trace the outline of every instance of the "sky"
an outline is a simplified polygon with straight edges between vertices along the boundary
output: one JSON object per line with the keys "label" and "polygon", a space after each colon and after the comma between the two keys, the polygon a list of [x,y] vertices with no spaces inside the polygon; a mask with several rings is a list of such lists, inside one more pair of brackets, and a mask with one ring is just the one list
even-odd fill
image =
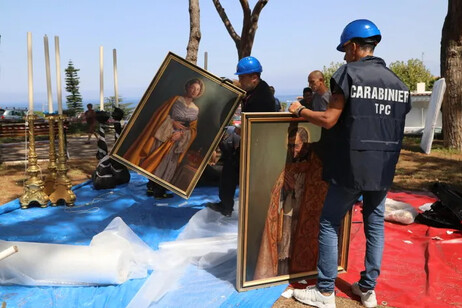
{"label": "sky", "polygon": [[[146,90],[169,51],[185,58],[189,34],[189,21],[188,0],[140,0],[136,1],[114,0],[81,0],[77,1],[35,0],[8,1],[2,0],[0,6],[0,107],[27,106],[28,94],[27,32],[32,32],[33,86],[34,110],[43,110],[47,102],[47,89],[43,38],[47,34],[49,42],[51,79],[53,103],[56,110],[57,98],[54,36],[59,36],[61,67],[63,104],[66,96],[64,70],[70,60],[79,71],[80,91],[84,103],[99,103],[100,83],[100,67],[99,60],[100,46],[104,47],[104,97],[114,96],[113,49],[117,50],[118,94],[127,102],[137,103]],[[276,96],[289,95],[300,95],[307,82],[309,72],[327,67],[332,63],[343,62],[343,53],[336,51],[342,29],[352,20],[363,18],[372,20],[381,30],[382,40],[375,51],[375,55],[383,58],[387,64],[397,61],[406,61],[413,58],[420,59],[433,75],[440,76],[440,51],[441,31],[447,11],[447,2],[439,0],[336,1],[284,0],[269,0],[260,15],[252,55],[259,59],[263,67],[262,78],[276,88]],[[238,59],[235,45],[225,28],[212,2],[201,0],[201,38],[197,65],[204,67],[204,52],[208,53],[208,71],[217,76],[233,79]],[[242,10],[238,1],[222,0],[222,4],[237,32],[240,33],[242,24]],[[249,0],[252,8],[256,0]]]}

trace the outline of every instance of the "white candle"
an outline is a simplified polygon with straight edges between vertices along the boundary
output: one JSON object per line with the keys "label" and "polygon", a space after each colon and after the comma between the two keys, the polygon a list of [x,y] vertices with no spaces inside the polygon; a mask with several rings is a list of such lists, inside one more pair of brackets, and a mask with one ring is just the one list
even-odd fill
{"label": "white candle", "polygon": [[204,52],[204,69],[207,70],[208,68],[208,52],[206,52],[208,51]]}
{"label": "white candle", "polygon": [[46,34],[44,37],[44,46],[45,58],[46,78],[47,88],[48,106],[48,110],[49,114],[53,114],[53,104],[52,100],[51,83],[50,65],[49,52],[49,47],[48,38]]}
{"label": "white candle", "polygon": [[8,257],[17,252],[18,252],[18,247],[15,245],[14,245],[0,252],[0,261]]}
{"label": "white candle", "polygon": [[30,115],[33,114],[33,108],[34,110],[33,103],[33,76],[32,55],[32,36],[31,32],[27,32],[27,45],[28,65],[28,101],[29,103],[28,108],[29,106],[28,112]]}
{"label": "white candle", "polygon": [[63,115],[62,104],[62,94],[61,81],[60,60],[59,39],[58,35],[54,37],[55,41],[55,51],[56,71],[57,92],[58,113],[59,115]]}
{"label": "white candle", "polygon": [[103,89],[104,85],[103,80],[103,46],[100,46],[100,110],[103,111],[104,109],[104,102]]}
{"label": "white candle", "polygon": [[115,101],[115,106],[118,107],[119,107],[118,90],[118,85],[117,66],[117,56],[116,49],[113,49],[113,55],[114,79],[114,83]]}

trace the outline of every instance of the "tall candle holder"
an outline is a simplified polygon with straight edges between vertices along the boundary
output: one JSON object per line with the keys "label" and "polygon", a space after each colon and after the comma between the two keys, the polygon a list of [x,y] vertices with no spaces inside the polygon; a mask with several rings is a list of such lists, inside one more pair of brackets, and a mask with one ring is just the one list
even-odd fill
{"label": "tall candle holder", "polygon": [[24,193],[19,199],[20,203],[22,209],[27,209],[31,203],[35,202],[39,204],[42,208],[46,207],[49,200],[48,195],[44,191],[44,184],[41,178],[40,173],[40,169],[37,163],[37,156],[35,147],[34,121],[36,116],[32,114],[27,114],[27,120],[29,129],[28,130],[29,141],[28,152],[28,167],[26,171],[29,177],[25,182]]}
{"label": "tall candle holder", "polygon": [[63,200],[67,206],[71,207],[75,204],[76,196],[71,189],[72,183],[67,175],[68,166],[67,168],[67,158],[65,148],[64,123],[64,116],[60,114],[58,117],[58,140],[59,148],[57,170],[57,177],[56,182],[54,188],[54,192],[50,195],[50,199],[52,206],[56,206],[60,200]]}
{"label": "tall candle holder", "polygon": [[56,156],[55,145],[55,128],[54,124],[56,119],[56,116],[50,113],[47,117],[49,125],[49,154],[48,173],[45,179],[45,186],[44,190],[47,195],[51,195],[54,190],[55,182],[56,184],[57,174]]}

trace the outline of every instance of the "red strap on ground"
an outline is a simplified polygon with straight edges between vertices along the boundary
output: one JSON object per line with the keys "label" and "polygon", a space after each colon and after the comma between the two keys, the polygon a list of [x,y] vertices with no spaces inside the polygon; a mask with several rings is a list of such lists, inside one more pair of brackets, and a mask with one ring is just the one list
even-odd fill
{"label": "red strap on ground", "polygon": [[[385,246],[381,272],[376,289],[378,304],[396,307],[462,307],[462,234],[458,230],[435,228],[416,223],[405,225],[389,222],[385,222]],[[359,299],[349,291],[352,283],[359,280],[359,274],[364,268],[365,239],[362,220],[361,206],[359,204],[354,206],[353,222],[350,241],[349,259],[347,273],[339,275],[336,285],[338,289],[337,295]],[[408,203],[417,208],[426,203],[432,203],[437,200],[433,196],[411,193],[398,193],[390,192],[387,197],[394,200]]]}
{"label": "red strap on ground", "polygon": [[[381,272],[376,289],[377,300],[379,305],[395,307],[423,307],[427,308],[452,307],[462,307],[462,232],[451,229],[434,228],[415,223],[408,225],[402,225],[397,223],[385,222],[385,246]],[[359,300],[359,298],[351,293],[351,284],[359,280],[361,272],[364,268],[365,238],[363,230],[361,203],[354,205],[347,273],[340,274],[336,282],[336,295]],[[403,192],[389,192],[387,197],[396,201],[406,202],[417,208],[423,204],[436,202],[436,197],[423,194]],[[304,284],[294,283],[293,288],[305,288]],[[310,280],[307,285],[315,284],[315,280]]]}

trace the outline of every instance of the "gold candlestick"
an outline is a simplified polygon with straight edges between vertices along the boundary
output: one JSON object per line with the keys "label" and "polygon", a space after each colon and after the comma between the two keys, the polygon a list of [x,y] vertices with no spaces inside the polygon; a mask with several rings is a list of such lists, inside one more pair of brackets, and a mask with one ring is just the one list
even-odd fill
{"label": "gold candlestick", "polygon": [[50,200],[53,206],[57,205],[58,201],[63,200],[67,206],[74,206],[76,196],[72,190],[71,191],[72,184],[70,180],[67,176],[67,159],[65,151],[64,124],[63,126],[64,115],[58,115],[58,143],[59,151],[58,156],[57,173],[57,177],[56,182],[54,188],[54,192],[50,196]]}
{"label": "gold candlestick", "polygon": [[35,115],[29,114],[27,118],[29,128],[28,133],[29,138],[28,157],[28,164],[27,173],[29,177],[25,184],[25,191],[23,195],[19,199],[22,209],[27,209],[32,202],[36,202],[42,207],[46,207],[49,200],[48,195],[44,191],[44,185],[42,180],[40,176],[40,169],[37,163],[37,155],[35,149],[35,144],[34,125]]}
{"label": "gold candlestick", "polygon": [[47,195],[51,195],[54,190],[55,182],[56,184],[57,172],[56,158],[55,143],[55,132],[54,125],[56,117],[51,114],[47,116],[49,124],[49,156],[48,173],[45,179],[44,190]]}

